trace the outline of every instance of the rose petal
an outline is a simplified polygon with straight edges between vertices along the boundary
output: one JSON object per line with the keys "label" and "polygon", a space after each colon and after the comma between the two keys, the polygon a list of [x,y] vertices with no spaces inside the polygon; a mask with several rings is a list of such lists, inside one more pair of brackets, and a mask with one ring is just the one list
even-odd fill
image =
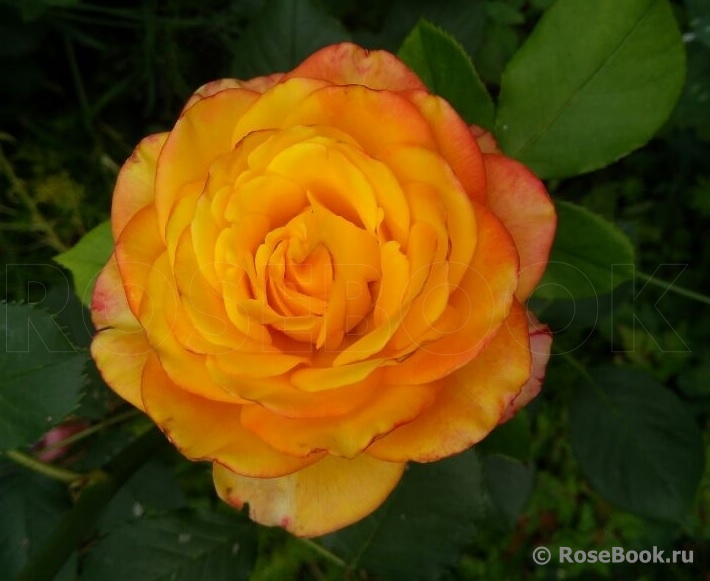
{"label": "rose petal", "polygon": [[435,151],[437,147],[435,138],[431,127],[420,113],[417,107],[403,95],[385,91],[374,91],[366,87],[357,85],[337,86],[328,85],[313,92],[294,108],[291,113],[284,121],[285,126],[302,125],[322,125],[340,130],[353,137],[371,157],[382,159],[382,154],[394,146],[415,146]]}
{"label": "rose petal", "polygon": [[96,334],[91,345],[91,354],[105,382],[121,397],[139,409],[144,410],[141,394],[141,378],[144,366],[153,349],[147,340],[143,330],[136,330],[131,332],[115,329],[106,329]]}
{"label": "rose petal", "polygon": [[358,383],[336,389],[312,393],[303,391],[294,387],[287,376],[254,379],[234,376],[220,366],[220,361],[215,357],[208,357],[206,364],[212,378],[227,391],[246,400],[257,402],[265,408],[281,416],[297,418],[310,418],[340,416],[367,405],[376,389],[377,383],[370,378]]}
{"label": "rose petal", "polygon": [[[465,275],[456,289],[452,291],[449,305],[459,317],[452,332],[445,326],[439,326],[438,321],[427,321],[424,308],[420,315],[435,334],[440,329],[438,340],[423,343],[405,360],[398,365],[385,368],[385,382],[422,383],[438,379],[458,369],[473,359],[488,344],[510,311],[518,270],[517,253],[510,235],[498,218],[483,206],[475,205],[476,225],[478,239],[473,260],[465,266]],[[414,331],[421,326],[414,323],[408,324],[406,319],[398,333],[409,333],[410,351],[421,341],[421,337],[414,336]]]}
{"label": "rose petal", "polygon": [[274,447],[288,454],[305,456],[319,450],[325,450],[334,455],[353,458],[368,446],[374,439],[415,418],[434,402],[439,383],[420,385],[379,385],[365,405],[343,416],[316,418],[285,418],[269,411],[260,406],[245,407],[242,418],[243,425]]}
{"label": "rose petal", "polygon": [[383,159],[407,190],[407,185],[416,184],[425,184],[431,187],[445,211],[447,229],[451,244],[448,260],[450,267],[450,281],[455,285],[459,283],[471,261],[476,243],[476,218],[468,195],[442,156],[425,148],[404,146],[394,148],[382,155]]}
{"label": "rose petal", "polygon": [[182,111],[183,113],[201,99],[207,98],[217,93],[225,90],[238,88],[263,93],[280,81],[284,75],[281,73],[274,73],[274,74],[258,77],[245,81],[228,78],[215,80],[199,87],[187,102]]}
{"label": "rose petal", "polygon": [[268,478],[289,474],[311,464],[319,459],[322,454],[300,457],[289,456],[274,450],[251,432],[242,427],[240,418],[245,406],[213,401],[185,392],[173,383],[165,373],[156,355],[151,355],[146,362],[142,378],[142,396],[146,411],[177,448],[187,457],[193,460],[214,460],[240,474],[253,477]]}
{"label": "rose petal", "polygon": [[448,102],[437,96],[431,95],[424,91],[414,91],[407,93],[408,98],[418,107],[421,113],[431,124],[440,152],[447,161],[471,199],[484,203],[486,199],[486,177],[482,154],[469,128]]}
{"label": "rose petal", "polygon": [[213,475],[218,494],[225,501],[239,509],[249,503],[249,518],[268,526],[281,526],[293,534],[302,537],[311,537],[325,534],[355,522],[366,516],[380,506],[398,483],[404,471],[405,464],[383,462],[362,454],[351,460],[327,456],[320,461],[298,472],[281,478],[263,479],[242,477],[218,465],[214,466]]}
{"label": "rose petal", "polygon": [[92,298],[91,309],[92,321],[96,329],[100,330],[106,328],[116,328],[126,331],[141,329],[140,324],[131,311],[128,302],[118,266],[116,262],[115,254],[113,253],[97,278]]}
{"label": "rose petal", "polygon": [[334,213],[373,233],[378,223],[378,210],[377,201],[369,181],[363,176],[362,172],[341,153],[337,145],[326,140],[307,140],[284,149],[272,159],[267,168],[268,172],[273,172],[298,184],[324,206],[328,208]]}
{"label": "rose petal", "polygon": [[484,158],[488,177],[488,203],[492,210],[503,222],[513,237],[520,255],[520,274],[516,296],[519,301],[527,300],[542,276],[546,267],[556,228],[556,216],[553,204],[542,182],[522,164],[505,156],[496,154],[485,154]]}
{"label": "rose petal", "polygon": [[528,326],[524,308],[514,301],[508,317],[491,343],[474,359],[467,365],[445,378],[445,385],[438,394],[435,402],[413,421],[398,428],[371,444],[366,452],[377,458],[396,462],[411,460],[426,462],[436,460],[465,450],[485,437],[498,423],[512,399],[516,397],[530,374],[531,359],[527,344],[528,338]]}
{"label": "rose petal", "polygon": [[298,78],[285,79],[275,85],[260,97],[249,110],[239,117],[237,122],[233,127],[231,143],[236,144],[252,133],[273,129],[280,129],[294,125],[286,122],[292,111],[296,108],[314,92],[321,88],[328,86],[326,82],[314,79]]}
{"label": "rose petal", "polygon": [[284,78],[305,77],[325,80],[337,85],[363,85],[370,88],[397,91],[409,89],[426,89],[421,80],[400,60],[389,52],[378,50],[370,51],[350,43],[343,43],[323,48],[312,55],[288,74]]}
{"label": "rose petal", "polygon": [[155,180],[155,207],[157,211],[159,229],[162,237],[173,205],[180,196],[183,187],[195,181],[204,184],[207,178],[210,165],[222,154],[229,152],[234,146],[233,135],[236,125],[246,112],[259,98],[259,93],[243,89],[228,89],[200,100],[184,112],[169,135],[160,153]]}
{"label": "rose petal", "polygon": [[153,269],[154,262],[164,251],[164,246],[158,228],[157,214],[153,205],[149,205],[138,211],[128,222],[117,239],[114,251],[116,263],[120,272],[128,304],[134,315],[138,316],[144,297],[146,302],[153,303],[153,297],[146,295],[147,281]]}
{"label": "rose petal", "polygon": [[114,191],[111,214],[112,235],[117,240],[129,220],[140,210],[152,202],[154,198],[154,184],[158,157],[169,134],[167,132],[148,136],[142,140],[120,170]]}
{"label": "rose petal", "polygon": [[243,400],[230,393],[213,381],[206,367],[207,356],[205,354],[212,344],[200,342],[200,334],[196,332],[187,315],[182,309],[174,279],[170,268],[167,252],[164,252],[152,267],[146,282],[146,293],[151,299],[142,302],[138,318],[141,320],[149,340],[159,354],[162,365],[169,378],[185,390],[207,399],[229,403],[237,403]]}
{"label": "rose petal", "polygon": [[[212,353],[227,353],[239,350],[258,352],[269,346],[257,335],[250,337],[236,329],[227,315],[223,298],[216,291],[216,287],[206,279],[204,270],[197,261],[192,243],[193,235],[188,226],[178,241],[175,254],[174,278],[182,312],[188,316],[196,334],[192,336],[188,346],[196,347],[199,341],[205,351]],[[201,339],[209,343],[206,350]]]}
{"label": "rose petal", "polygon": [[548,327],[540,323],[532,312],[528,310],[529,337],[532,356],[532,373],[519,394],[510,404],[501,420],[501,423],[509,420],[539,394],[551,352],[552,340],[552,333]]}
{"label": "rose petal", "polygon": [[481,127],[472,124],[470,127],[471,132],[477,143],[480,149],[484,153],[501,153],[495,138],[491,132]]}

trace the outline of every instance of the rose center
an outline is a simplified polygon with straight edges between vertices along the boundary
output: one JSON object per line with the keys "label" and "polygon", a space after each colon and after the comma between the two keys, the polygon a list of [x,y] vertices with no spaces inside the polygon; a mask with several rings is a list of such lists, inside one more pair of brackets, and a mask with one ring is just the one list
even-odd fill
{"label": "rose center", "polygon": [[332,256],[326,247],[318,240],[317,233],[309,232],[314,227],[309,223],[308,212],[297,217],[285,227],[276,230],[269,235],[265,244],[267,248],[273,243],[273,237],[278,239],[267,261],[264,273],[265,289],[269,305],[278,313],[287,317],[299,317],[322,316],[325,312],[333,282],[333,271]]}

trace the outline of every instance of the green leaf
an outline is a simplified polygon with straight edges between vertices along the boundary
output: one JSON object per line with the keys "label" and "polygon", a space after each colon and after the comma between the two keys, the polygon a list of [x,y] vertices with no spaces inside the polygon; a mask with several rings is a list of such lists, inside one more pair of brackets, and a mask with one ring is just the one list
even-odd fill
{"label": "green leaf", "polygon": [[120,526],[103,538],[87,555],[83,563],[84,579],[100,579],[104,581],[155,581],[160,580],[183,581],[235,581],[249,579],[256,557],[256,526],[238,514],[223,514],[188,511],[184,510],[153,517],[143,517]]}
{"label": "green leaf", "polygon": [[485,1],[484,6],[487,18],[496,23],[501,24],[510,24],[515,25],[524,23],[524,17],[519,11],[509,4],[503,1],[497,0],[495,1]]}
{"label": "green leaf", "polygon": [[487,82],[499,85],[501,80],[501,76],[507,64],[515,53],[519,45],[519,39],[517,34],[511,26],[489,22],[486,27],[478,50],[475,54],[475,61],[477,69]]}
{"label": "green leaf", "polygon": [[[25,565],[29,557],[49,536],[63,514],[70,508],[71,504],[66,485],[57,482],[5,463],[0,463],[0,541],[0,570],[4,579],[13,579]],[[76,578],[76,558],[69,560],[56,579],[66,579],[71,580]]]}
{"label": "green leaf", "polygon": [[90,359],[85,370],[85,379],[82,391],[81,399],[75,413],[79,417],[91,420],[100,420],[106,417],[111,411],[116,409],[122,401],[113,390],[109,388],[103,379],[94,361]]}
{"label": "green leaf", "polygon": [[47,292],[45,298],[39,303],[34,304],[35,308],[40,308],[49,313],[52,317],[66,332],[68,338],[74,346],[81,348],[89,348],[95,331],[91,318],[90,312],[87,308],[79,299],[76,293],[66,284],[52,286]]}
{"label": "green leaf", "polygon": [[495,133],[503,152],[524,162],[542,178],[571,176],[604,167],[647,142],[671,113],[683,86],[685,58],[681,37],[668,0],[557,0],[544,15],[528,39],[510,62],[503,74]]}
{"label": "green leaf", "polygon": [[5,305],[0,310],[0,335],[4,340],[4,348],[0,354],[0,450],[21,447],[32,443],[53,426],[61,422],[77,405],[81,391],[83,369],[88,357],[85,352],[78,352],[71,344],[55,321],[46,313],[26,305]]}
{"label": "green leaf", "polygon": [[[677,127],[694,129],[701,139],[710,142],[710,109],[708,105],[710,97],[710,47],[698,42],[692,42],[687,45],[688,70],[685,87],[673,115],[672,120]],[[704,200],[709,200],[710,196],[703,196]]]}
{"label": "green leaf", "polygon": [[128,521],[140,516],[149,511],[161,511],[178,509],[185,505],[185,498],[178,484],[173,471],[168,469],[164,464],[156,460],[152,460],[141,467],[126,483],[117,493],[106,507],[101,516],[98,525],[100,531],[107,532],[122,522]]}
{"label": "green leaf", "polygon": [[710,3],[706,0],[685,0],[689,18],[689,23],[693,30],[697,38],[707,46],[710,47]]}
{"label": "green leaf", "polygon": [[652,377],[632,368],[600,367],[582,373],[584,380],[570,402],[570,438],[575,453],[590,483],[609,501],[642,516],[679,522],[689,515],[703,471],[703,443],[701,434],[693,418],[680,400]]}
{"label": "green leaf", "polygon": [[110,222],[106,221],[90,231],[71,249],[54,257],[55,261],[69,270],[73,276],[75,291],[77,295],[86,306],[90,305],[96,278],[108,260],[113,250],[113,241]]}
{"label": "green leaf", "polygon": [[155,428],[149,429],[134,440],[117,455],[90,477],[72,507],[61,519],[48,538],[39,548],[17,577],[17,581],[34,581],[54,578],[71,558],[75,550],[84,544],[93,532],[97,521],[105,506],[133,473],[158,451],[161,445],[167,445],[163,434]]}
{"label": "green leaf", "polygon": [[510,420],[496,427],[486,438],[476,445],[476,450],[487,455],[491,455],[495,454],[504,456],[524,462],[530,460],[531,446],[531,438],[529,421],[526,410],[521,410]]}
{"label": "green leaf", "polygon": [[632,244],[624,233],[603,218],[578,205],[557,200],[556,207],[558,219],[558,227],[547,269],[543,278],[534,294],[535,298],[562,299],[573,299],[591,297],[608,293],[618,285],[631,279],[634,271],[634,250]]}
{"label": "green leaf", "polygon": [[234,52],[233,72],[237,77],[246,79],[276,72],[286,72],[292,69],[307,57],[317,50],[328,45],[349,40],[349,34],[339,22],[318,9],[312,0],[267,0],[260,12],[256,15],[235,45]]}
{"label": "green leaf", "polygon": [[454,564],[465,546],[475,533],[477,520],[481,518],[485,510],[482,472],[479,458],[472,450],[459,455],[429,464],[410,464],[402,482],[384,505],[374,513],[359,523],[323,538],[323,544],[350,563],[351,567],[364,568],[382,579],[439,579],[446,568]]}
{"label": "green leaf", "polygon": [[533,8],[537,10],[543,11],[549,8],[555,0],[531,0],[530,3]]}
{"label": "green leaf", "polygon": [[512,530],[523,511],[533,490],[534,480],[534,472],[533,468],[513,458],[497,454],[483,456],[483,471],[487,494],[490,500],[489,517],[497,527],[503,530]]}
{"label": "green leaf", "polygon": [[416,72],[429,89],[447,100],[468,124],[474,123],[488,129],[492,129],[494,117],[494,106],[491,98],[476,72],[470,58],[460,44],[452,36],[425,20],[421,20],[404,41],[398,53],[399,57]]}

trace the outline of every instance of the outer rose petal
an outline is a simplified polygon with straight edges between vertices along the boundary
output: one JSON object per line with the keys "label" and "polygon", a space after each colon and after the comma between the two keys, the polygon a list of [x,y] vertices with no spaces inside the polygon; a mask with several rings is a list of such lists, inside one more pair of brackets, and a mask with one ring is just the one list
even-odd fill
{"label": "outer rose petal", "polygon": [[[143,298],[146,293],[146,283],[153,269],[154,262],[164,251],[157,223],[156,211],[154,205],[149,205],[138,211],[130,220],[123,229],[121,235],[117,238],[114,251],[116,263],[118,267],[130,309],[137,317]],[[147,297],[151,302],[154,297]]]}
{"label": "outer rose petal", "polygon": [[498,423],[506,408],[517,395],[530,375],[531,360],[527,344],[528,326],[523,307],[514,300],[509,316],[491,343],[470,363],[447,377],[445,386],[439,393],[434,404],[413,421],[396,429],[371,445],[366,452],[382,460],[397,461],[413,460],[423,462],[433,461],[462,451],[484,438]]}
{"label": "outer rose petal", "polygon": [[160,154],[155,180],[155,203],[161,235],[163,237],[170,212],[175,202],[181,195],[182,188],[193,181],[205,182],[210,165],[219,156],[230,151],[234,145],[232,138],[233,131],[239,120],[250,107],[258,100],[260,95],[256,92],[244,89],[227,89],[198,101],[183,113],[168,137]]}
{"label": "outer rose petal", "polygon": [[157,159],[168,136],[167,132],[149,136],[143,139],[136,148],[131,156],[124,164],[119,173],[113,196],[111,216],[112,233],[115,241],[117,240],[124,227],[137,212],[153,201]]}
{"label": "outer rose petal", "polygon": [[270,526],[280,526],[298,536],[309,537],[325,534],[355,522],[366,516],[380,506],[398,483],[406,464],[383,462],[363,454],[350,460],[327,456],[320,461],[300,471],[285,477],[270,479],[257,479],[238,476],[215,463],[213,475],[218,494],[225,501],[240,509],[248,502],[250,518],[262,524]]}
{"label": "outer rose petal", "polygon": [[471,125],[470,128],[472,134],[476,140],[480,150],[484,153],[501,153],[496,140],[491,132],[475,125]]}
{"label": "outer rose petal", "polygon": [[105,328],[118,328],[126,331],[142,329],[140,324],[131,311],[128,302],[118,266],[116,262],[115,254],[112,254],[107,263],[97,278],[92,298],[91,309],[92,322],[98,331]]}
{"label": "outer rose petal", "polygon": [[407,95],[410,99],[419,109],[422,115],[430,122],[442,155],[447,161],[471,198],[479,202],[485,203],[486,197],[486,177],[482,154],[476,141],[472,136],[469,128],[447,101],[425,91],[413,91]]}
{"label": "outer rose petal", "polygon": [[226,89],[240,88],[263,93],[282,79],[284,73],[275,73],[270,75],[258,77],[245,81],[229,78],[216,80],[205,84],[196,90],[184,106],[182,113],[183,113],[198,101],[211,96]]}
{"label": "outer rose petal", "polygon": [[503,222],[513,237],[520,255],[520,274],[515,298],[521,301],[527,300],[542,276],[546,267],[556,228],[556,217],[554,206],[541,181],[521,163],[499,154],[485,154],[484,158],[488,179],[488,203],[492,210]]}
{"label": "outer rose petal", "polygon": [[241,474],[262,478],[270,478],[292,473],[318,460],[323,454],[315,454],[300,458],[279,453],[241,426],[240,416],[244,406],[206,399],[186,392],[172,382],[162,368],[156,355],[152,355],[145,364],[142,380],[142,395],[146,411],[171,441],[185,456],[194,460],[214,460]]}
{"label": "outer rose petal", "polygon": [[369,402],[362,407],[342,416],[318,418],[286,418],[270,412],[260,406],[250,406],[244,410],[243,425],[276,449],[297,456],[305,456],[317,450],[326,450],[332,455],[350,458],[355,457],[377,437],[394,429],[399,425],[415,419],[434,402],[438,388],[437,384],[419,385],[380,385],[374,392]]}
{"label": "outer rose petal", "polygon": [[91,353],[103,378],[119,396],[138,408],[144,409],[140,392],[142,370],[146,360],[152,349],[146,338],[144,331],[130,310],[116,261],[113,254],[96,281],[92,304],[92,320],[99,331],[91,344]]}
{"label": "outer rose petal", "polygon": [[552,333],[548,327],[540,323],[532,312],[528,311],[528,319],[530,339],[530,348],[532,355],[532,372],[530,377],[519,394],[510,404],[501,420],[501,424],[510,419],[538,395],[544,378],[547,364],[549,360],[552,342]]}
{"label": "outer rose petal", "polygon": [[285,78],[306,77],[325,80],[338,85],[362,85],[375,89],[384,89],[394,91],[410,89],[426,89],[421,80],[401,61],[391,53],[384,51],[370,51],[350,43],[343,43],[323,48],[312,55],[292,71],[286,74]]}
{"label": "outer rose petal", "polygon": [[115,329],[106,329],[96,335],[91,345],[91,354],[105,382],[121,397],[139,409],[144,410],[143,402],[141,396],[141,377],[145,363],[152,349],[142,330],[127,332]]}

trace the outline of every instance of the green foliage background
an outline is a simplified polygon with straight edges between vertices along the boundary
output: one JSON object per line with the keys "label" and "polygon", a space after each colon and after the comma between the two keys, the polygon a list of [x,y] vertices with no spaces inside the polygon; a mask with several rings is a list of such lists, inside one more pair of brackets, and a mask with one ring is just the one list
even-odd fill
{"label": "green foliage background", "polygon": [[[45,543],[58,525],[76,532],[76,544],[56,565],[58,579],[447,579],[700,579],[710,571],[710,477],[705,460],[710,449],[710,300],[703,294],[710,284],[710,105],[710,2],[686,0],[615,0],[387,0],[211,0],[134,0],[113,4],[75,0],[0,0],[0,260],[6,267],[6,301],[37,303],[36,307],[10,305],[0,319],[7,348],[0,367],[0,485],[0,579],[13,578],[29,563],[24,579],[52,578]],[[466,120],[495,130],[502,147],[543,176],[558,206],[560,228],[550,269],[530,305],[555,332],[555,350],[541,397],[472,452],[428,466],[414,466],[384,509],[345,531],[307,542],[253,524],[216,501],[207,466],[188,463],[160,439],[152,440],[141,458],[127,455],[136,436],[150,438],[149,422],[116,399],[102,383],[87,354],[86,290],[108,252],[105,224],[117,171],[142,136],[170,128],[194,88],[225,75],[241,78],[290,69],[316,49],[342,39],[399,53],[433,90],[448,98]],[[626,548],[694,551],[693,564],[534,564],[530,554],[539,545],[587,550]],[[31,443],[67,417],[80,423],[80,436],[50,476],[33,473]],[[574,74],[554,68],[587,56],[602,72],[575,93],[564,93]],[[593,61],[595,47],[616,28],[632,33],[609,67]],[[20,324],[29,319],[55,354],[41,363],[6,352],[38,347]],[[648,96],[648,106],[629,107],[634,91]],[[559,82],[540,86],[535,80],[550,75]],[[675,19],[683,36],[681,43],[669,21]],[[65,333],[53,333],[52,314]]]}

